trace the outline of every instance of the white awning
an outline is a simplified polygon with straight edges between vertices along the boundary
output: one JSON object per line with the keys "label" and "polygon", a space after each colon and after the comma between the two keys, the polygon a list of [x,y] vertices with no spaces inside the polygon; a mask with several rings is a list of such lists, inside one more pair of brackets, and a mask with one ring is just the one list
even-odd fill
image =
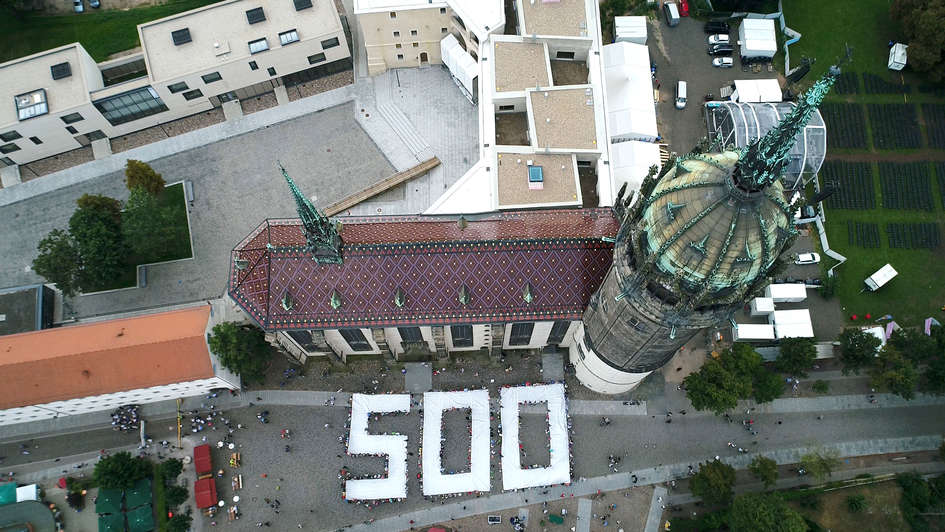
{"label": "white awning", "polygon": [[735,80],[734,83],[736,88],[732,96],[732,101],[745,102],[780,102],[783,100],[781,88],[777,79],[760,79],[758,80]]}

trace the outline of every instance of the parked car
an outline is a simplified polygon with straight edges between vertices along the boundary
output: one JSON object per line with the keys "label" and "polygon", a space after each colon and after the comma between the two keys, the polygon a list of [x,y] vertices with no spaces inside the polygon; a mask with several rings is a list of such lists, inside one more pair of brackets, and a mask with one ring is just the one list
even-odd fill
{"label": "parked car", "polygon": [[729,44],[716,44],[708,47],[707,54],[715,56],[731,56],[734,51],[734,47]]}
{"label": "parked car", "polygon": [[679,24],[680,17],[679,16],[679,12],[676,4],[674,3],[668,2],[663,4],[663,10],[667,24],[668,26],[673,27]]}
{"label": "parked car", "polygon": [[73,0],[73,4],[74,12],[77,13],[82,13],[84,10],[83,0]]}
{"label": "parked car", "polygon": [[683,109],[686,107],[687,99],[687,82],[681,80],[677,82],[675,92],[675,107],[678,109]]}
{"label": "parked car", "polygon": [[689,5],[688,0],[679,0],[679,14],[684,17],[689,17]]}
{"label": "parked car", "polygon": [[715,34],[707,37],[707,44],[711,46],[711,45],[722,44],[731,44],[730,40],[730,36],[727,34]]}
{"label": "parked car", "polygon": [[97,9],[100,8],[100,0],[89,0],[89,3],[90,7]]}
{"label": "parked car", "polygon": [[706,34],[726,34],[730,33],[730,27],[728,23],[723,21],[708,21],[704,26],[704,30]]}
{"label": "parked car", "polygon": [[820,262],[820,258],[819,254],[812,252],[807,253],[801,253],[796,256],[794,263],[797,265],[807,265],[816,264]]}
{"label": "parked car", "polygon": [[720,68],[733,68],[733,59],[730,57],[717,57],[712,60],[712,66]]}

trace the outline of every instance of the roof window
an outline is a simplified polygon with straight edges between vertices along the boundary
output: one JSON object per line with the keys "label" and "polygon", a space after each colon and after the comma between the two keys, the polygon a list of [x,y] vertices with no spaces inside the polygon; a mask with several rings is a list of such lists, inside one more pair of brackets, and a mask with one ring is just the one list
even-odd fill
{"label": "roof window", "polygon": [[15,96],[15,103],[19,120],[24,120],[49,113],[45,89],[38,89],[31,92]]}
{"label": "roof window", "polygon": [[262,7],[259,7],[246,11],[247,20],[250,25],[265,21],[266,17]]}
{"label": "roof window", "polygon": [[52,78],[53,80],[57,80],[65,78],[70,77],[72,73],[71,70],[71,66],[69,62],[58,63],[50,67]]}
{"label": "roof window", "polygon": [[183,29],[172,31],[171,34],[174,45],[178,46],[182,45],[186,43],[193,42],[188,28],[183,28]]}
{"label": "roof window", "polygon": [[312,0],[293,0],[296,11],[300,11],[312,7]]}

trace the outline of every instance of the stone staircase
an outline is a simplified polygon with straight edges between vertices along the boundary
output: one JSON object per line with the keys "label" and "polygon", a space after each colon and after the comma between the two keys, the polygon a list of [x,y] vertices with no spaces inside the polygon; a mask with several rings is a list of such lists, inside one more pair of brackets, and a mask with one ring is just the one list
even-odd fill
{"label": "stone staircase", "polygon": [[435,156],[431,146],[419,133],[406,115],[397,106],[393,97],[396,74],[392,69],[378,77],[375,87],[376,102],[378,114],[384,119],[401,139],[419,163]]}

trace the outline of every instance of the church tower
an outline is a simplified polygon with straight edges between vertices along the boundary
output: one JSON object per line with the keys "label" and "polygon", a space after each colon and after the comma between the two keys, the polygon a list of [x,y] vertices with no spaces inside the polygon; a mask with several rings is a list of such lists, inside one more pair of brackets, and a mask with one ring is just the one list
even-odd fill
{"label": "church tower", "polygon": [[645,180],[633,205],[624,209],[619,196],[615,210],[622,219],[616,241],[611,269],[583,315],[583,325],[570,349],[570,358],[580,382],[596,392],[614,394],[632,390],[643,378],[668,362],[675,352],[700,331],[731,319],[741,306],[768,283],[768,275],[796,233],[780,180],[785,159],[796,139],[833,84],[840,70],[834,66],[801,97],[792,111],[776,127],[741,150],[714,146],[712,153],[684,155],[658,177]]}

